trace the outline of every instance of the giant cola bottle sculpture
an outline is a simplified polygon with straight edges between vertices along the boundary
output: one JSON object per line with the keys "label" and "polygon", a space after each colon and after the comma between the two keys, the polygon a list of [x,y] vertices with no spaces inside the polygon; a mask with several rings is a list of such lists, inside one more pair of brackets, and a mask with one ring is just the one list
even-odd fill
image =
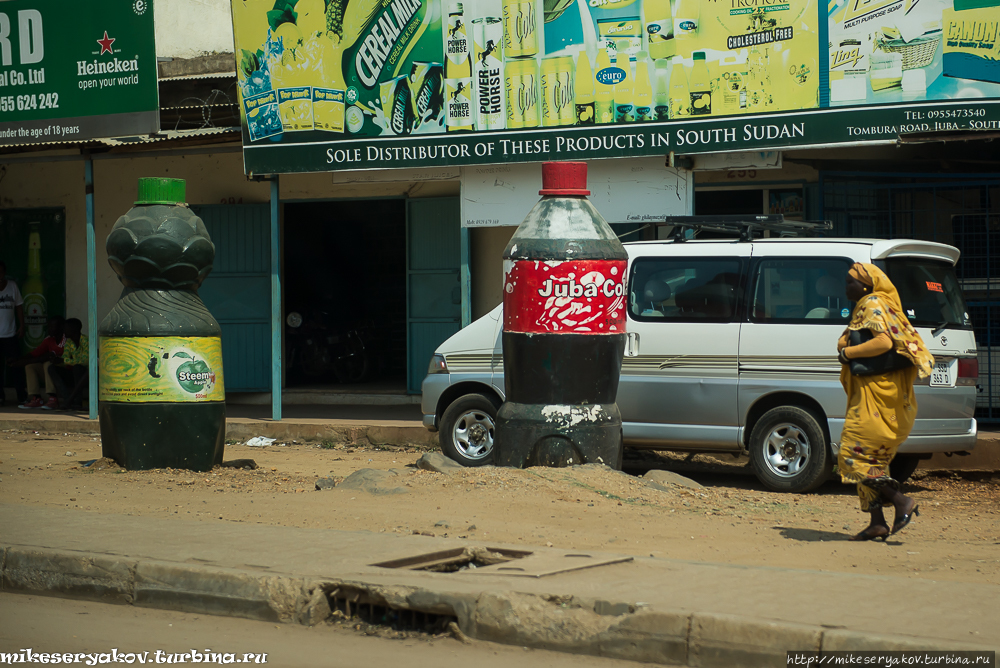
{"label": "giant cola bottle sculpture", "polygon": [[587,200],[586,163],[543,163],[541,198],[514,234],[504,253],[504,327],[502,337],[506,398],[498,413],[495,434],[496,464],[506,466],[562,466],[599,462],[620,469],[622,453],[622,426],[616,398],[625,343],[625,277],[628,255],[597,209]]}
{"label": "giant cola bottle sculpture", "polygon": [[178,179],[140,178],[139,198],[134,207],[117,221],[106,241],[109,262],[125,287],[117,303],[100,325],[100,349],[99,412],[103,454],[130,470],[172,467],[206,472],[222,461],[224,447],[225,411],[220,327],[196,292],[211,270],[216,250],[202,221],[185,204],[185,181]]}

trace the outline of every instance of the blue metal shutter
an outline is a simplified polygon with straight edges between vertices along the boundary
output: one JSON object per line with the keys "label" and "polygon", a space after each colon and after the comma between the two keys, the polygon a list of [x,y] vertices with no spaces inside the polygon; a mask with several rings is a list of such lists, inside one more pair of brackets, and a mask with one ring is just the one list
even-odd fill
{"label": "blue metal shutter", "polygon": [[270,281],[269,276],[270,243],[269,238],[270,212],[267,204],[219,205],[191,206],[205,223],[216,249],[213,270],[199,291],[202,299],[221,326],[226,391],[269,391],[271,387]]}
{"label": "blue metal shutter", "polygon": [[461,328],[462,298],[460,273],[461,252],[460,204],[458,198],[411,199],[407,203],[407,343],[408,347],[407,384],[408,392],[419,393],[431,357],[437,346]]}

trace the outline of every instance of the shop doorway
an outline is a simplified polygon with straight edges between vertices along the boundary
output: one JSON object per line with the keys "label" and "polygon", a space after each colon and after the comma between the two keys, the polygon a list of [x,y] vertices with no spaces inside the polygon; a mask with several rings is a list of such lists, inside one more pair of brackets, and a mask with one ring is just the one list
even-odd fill
{"label": "shop doorway", "polygon": [[285,386],[291,389],[327,389],[368,392],[405,392],[407,374],[406,199],[381,199],[295,203],[284,204],[283,285],[285,324]]}

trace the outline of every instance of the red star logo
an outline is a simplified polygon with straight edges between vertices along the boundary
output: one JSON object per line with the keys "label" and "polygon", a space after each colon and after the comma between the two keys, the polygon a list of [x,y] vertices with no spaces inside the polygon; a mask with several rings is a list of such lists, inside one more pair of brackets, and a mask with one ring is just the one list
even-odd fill
{"label": "red star logo", "polygon": [[103,39],[96,40],[101,46],[101,51],[99,55],[103,55],[105,53],[112,53],[112,45],[116,38],[109,38],[107,31],[104,31]]}

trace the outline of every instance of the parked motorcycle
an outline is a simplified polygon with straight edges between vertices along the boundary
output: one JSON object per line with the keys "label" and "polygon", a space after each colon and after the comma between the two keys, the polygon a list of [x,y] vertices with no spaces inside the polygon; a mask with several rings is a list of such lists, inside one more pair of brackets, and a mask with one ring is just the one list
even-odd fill
{"label": "parked motorcycle", "polygon": [[313,310],[306,319],[297,311],[290,312],[286,318],[288,337],[287,355],[289,372],[315,379],[333,374],[339,383],[359,383],[371,378],[374,366],[367,342],[375,325],[368,321],[357,323],[351,328],[338,327],[331,313],[320,310]]}

